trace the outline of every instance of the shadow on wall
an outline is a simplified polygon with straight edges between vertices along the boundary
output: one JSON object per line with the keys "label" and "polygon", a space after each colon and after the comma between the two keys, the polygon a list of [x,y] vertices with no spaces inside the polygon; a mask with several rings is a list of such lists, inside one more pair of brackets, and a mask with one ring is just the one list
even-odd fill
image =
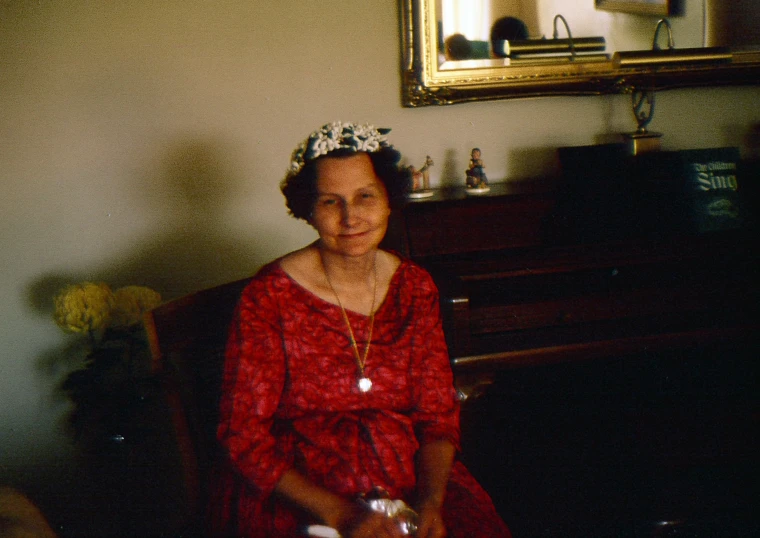
{"label": "shadow on wall", "polygon": [[[228,207],[232,196],[241,191],[241,186],[246,180],[236,175],[229,149],[225,149],[221,144],[203,140],[187,140],[178,144],[165,156],[161,171],[145,176],[138,192],[148,194],[144,200],[157,215],[155,227],[131,254],[103,271],[102,279],[107,282],[144,285],[159,291],[165,299],[171,299],[248,275],[255,271],[259,262],[256,254],[260,251],[262,242],[257,239],[233,237],[225,224]],[[270,236],[274,230],[267,229],[262,237],[268,237],[270,241],[277,241]],[[245,190],[252,194],[251,206],[255,197],[255,191]]]}
{"label": "shadow on wall", "polygon": [[[244,192],[255,212],[256,185],[244,185],[249,179],[242,177],[228,147],[212,140],[189,139],[178,142],[162,159],[136,182],[129,205],[141,207],[141,214],[150,215],[150,225],[143,238],[139,239],[117,259],[105,260],[100,266],[79,274],[59,272],[40,276],[27,286],[27,299],[33,310],[53,323],[53,297],[65,286],[86,281],[107,283],[113,291],[124,286],[146,286],[160,293],[164,301],[253,274],[262,262],[260,253],[267,250],[264,242],[277,244],[279,239],[273,227],[264,226],[243,237],[236,237],[226,224],[233,197]],[[100,421],[107,406],[115,407],[116,394],[106,397],[107,402],[83,403],[65,388],[65,383],[90,368],[80,370],[86,363],[88,344],[86,338],[65,338],[62,331],[60,344],[37,357],[38,374],[56,388],[50,400],[59,402],[68,398],[75,404],[62,426],[78,447],[90,455],[87,464],[120,457],[117,449],[99,447],[97,457],[92,455],[88,446],[80,447],[83,428],[107,430]],[[78,494],[69,493],[64,501],[54,492],[40,492],[41,497],[51,496],[59,499],[51,509],[54,520],[62,517],[66,525],[75,525],[92,518],[81,511],[106,503],[108,496],[101,484],[76,479]],[[125,407],[127,414],[117,416],[118,420],[135,420],[141,411]],[[82,414],[83,408],[99,408],[97,413]],[[100,435],[101,440],[113,437],[110,429]],[[138,406],[144,405],[145,394],[138,394]],[[100,434],[87,432],[85,439],[90,440]],[[98,378],[97,382],[103,384],[112,380]],[[114,488],[114,498],[118,498],[118,488]],[[148,395],[153,390],[147,385]]]}
{"label": "shadow on wall", "polygon": [[[212,141],[192,139],[180,142],[164,156],[157,170],[146,173],[134,190],[137,204],[147,207],[146,213],[152,214],[152,226],[143,240],[137,240],[132,250],[115,260],[108,260],[100,267],[83,274],[59,273],[40,276],[28,288],[28,299],[33,309],[44,315],[51,315],[52,297],[64,285],[83,281],[106,282],[113,288],[129,285],[142,285],[155,289],[167,300],[245,276],[254,272],[262,262],[256,255],[262,250],[264,240],[234,237],[224,223],[231,197],[241,190],[238,186],[247,180],[236,176],[229,152],[222,144]],[[279,241],[269,226],[260,235],[269,244]],[[251,193],[252,203],[256,196],[255,192],[247,188],[246,193]]]}
{"label": "shadow on wall", "polygon": [[550,177],[556,177],[559,172],[559,161],[556,148],[550,147],[543,148],[537,147],[527,147],[509,150],[506,157],[509,168],[509,173],[510,177],[527,179],[540,179]]}
{"label": "shadow on wall", "polygon": [[[163,299],[167,300],[253,274],[263,262],[256,254],[264,250],[265,245],[279,242],[275,228],[267,227],[256,237],[235,238],[225,224],[231,197],[243,190],[250,195],[253,212],[256,190],[240,188],[247,179],[237,174],[229,148],[214,140],[189,139],[178,142],[165,155],[158,166],[144,175],[135,187],[136,204],[147,206],[146,213],[153,215],[152,226],[144,239],[136,241],[135,246],[119,259],[106,261],[102,266],[86,273],[58,273],[42,275],[27,287],[27,298],[33,310],[53,321],[53,296],[65,286],[85,281],[105,282],[113,289],[133,285],[146,286],[160,293]],[[79,346],[67,344],[40,357],[39,366],[46,377],[55,376],[75,365],[78,359],[68,360],[73,355],[79,355]]]}
{"label": "shadow on wall", "polygon": [[458,163],[455,149],[447,149],[445,152],[441,174],[440,186],[444,188],[449,187],[458,187],[464,185],[464,167]]}

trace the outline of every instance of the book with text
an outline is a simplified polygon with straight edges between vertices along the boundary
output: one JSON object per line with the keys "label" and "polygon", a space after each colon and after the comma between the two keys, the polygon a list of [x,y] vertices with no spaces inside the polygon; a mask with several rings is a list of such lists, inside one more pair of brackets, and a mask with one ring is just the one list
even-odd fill
{"label": "book with text", "polygon": [[741,197],[738,174],[740,155],[737,147],[688,150],[679,151],[685,183],[686,194],[689,201],[691,218],[698,232],[705,232],[734,229],[743,227],[747,218]]}

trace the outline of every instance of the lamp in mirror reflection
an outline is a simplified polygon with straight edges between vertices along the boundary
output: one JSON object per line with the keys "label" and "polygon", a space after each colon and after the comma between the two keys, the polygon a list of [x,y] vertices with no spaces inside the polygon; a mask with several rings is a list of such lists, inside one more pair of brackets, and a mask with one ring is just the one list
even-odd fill
{"label": "lamp in mirror reflection", "polygon": [[[613,63],[617,68],[634,67],[656,67],[670,65],[699,64],[710,64],[731,63],[732,55],[730,49],[726,47],[687,48],[679,49],[675,47],[671,25],[667,19],[660,19],[655,27],[652,50],[634,51],[618,51],[613,54]],[[660,30],[666,27],[668,44],[666,49],[661,48],[658,41]]]}
{"label": "lamp in mirror reflection", "polygon": [[[554,58],[563,56],[573,60],[579,55],[584,55],[588,53],[598,53],[606,49],[606,41],[604,37],[589,37],[573,38],[569,25],[566,19],[560,13],[554,17],[553,26],[553,39],[525,39],[497,40],[493,42],[495,56],[513,59],[522,59],[546,56]],[[559,38],[558,21],[563,22],[568,38]],[[596,54],[603,59],[607,59],[606,54]]]}

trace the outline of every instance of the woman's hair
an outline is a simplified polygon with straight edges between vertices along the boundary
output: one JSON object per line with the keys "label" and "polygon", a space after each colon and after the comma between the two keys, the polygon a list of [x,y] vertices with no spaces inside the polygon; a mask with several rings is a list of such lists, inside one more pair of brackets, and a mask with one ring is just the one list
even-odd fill
{"label": "woman's hair", "polygon": [[[370,159],[375,173],[386,189],[391,209],[397,209],[403,205],[411,185],[411,172],[408,168],[400,166],[401,154],[385,141],[384,134],[372,128],[368,131],[366,127],[336,122],[323,127],[321,131],[315,131],[306,142],[294,151],[290,170],[281,183],[280,187],[290,214],[295,218],[310,221],[318,193],[317,188],[317,163],[323,158],[345,158],[365,152]],[[330,141],[330,146],[323,143],[326,139]]]}

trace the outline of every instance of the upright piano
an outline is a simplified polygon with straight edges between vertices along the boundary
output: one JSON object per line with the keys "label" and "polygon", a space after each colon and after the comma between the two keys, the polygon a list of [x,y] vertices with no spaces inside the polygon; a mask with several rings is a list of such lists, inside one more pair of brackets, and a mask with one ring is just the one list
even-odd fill
{"label": "upright piano", "polygon": [[488,491],[516,536],[645,536],[755,533],[760,528],[755,518],[760,415],[758,380],[760,297],[757,275],[759,252],[750,226],[705,233],[674,225],[664,206],[637,216],[594,204],[582,207],[569,200],[558,179],[492,184],[488,194],[469,195],[463,187],[439,189],[431,197],[411,201],[393,218],[386,243],[429,269],[439,287],[444,327],[456,380],[462,399],[463,459]]}

